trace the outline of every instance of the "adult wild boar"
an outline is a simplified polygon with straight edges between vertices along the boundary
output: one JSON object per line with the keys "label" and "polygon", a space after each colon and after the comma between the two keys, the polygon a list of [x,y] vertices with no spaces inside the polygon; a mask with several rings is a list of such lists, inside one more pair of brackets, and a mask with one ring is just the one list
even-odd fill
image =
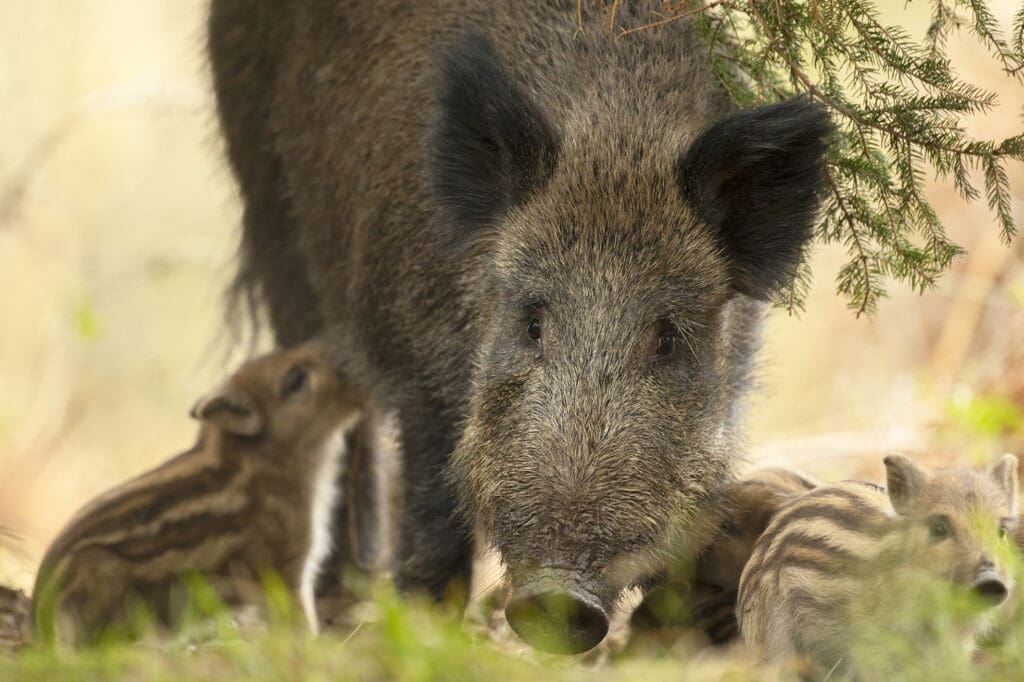
{"label": "adult wild boar", "polygon": [[[239,287],[264,301],[278,340],[290,345],[323,330],[349,374],[369,389],[383,408],[398,411],[402,435],[404,490],[396,571],[400,585],[439,594],[468,571],[468,531],[475,528],[499,548],[514,586],[506,612],[514,629],[538,647],[571,652],[589,649],[605,636],[608,612],[622,588],[650,577],[672,542],[693,534],[730,474],[735,422],[757,340],[762,304],[790,280],[814,225],[830,123],[824,110],[804,99],[734,114],[705,62],[705,52],[684,20],[616,39],[601,28],[607,16],[590,2],[582,2],[584,33],[576,36],[577,0],[314,1],[212,0],[208,46],[228,153],[246,202]],[[624,2],[617,15],[623,26],[650,22],[661,2]]]}

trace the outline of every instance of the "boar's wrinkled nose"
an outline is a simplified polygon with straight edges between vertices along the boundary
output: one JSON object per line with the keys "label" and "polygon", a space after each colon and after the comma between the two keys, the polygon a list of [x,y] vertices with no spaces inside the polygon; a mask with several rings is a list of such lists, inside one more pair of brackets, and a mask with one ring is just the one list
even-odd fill
{"label": "boar's wrinkled nose", "polygon": [[602,641],[608,630],[609,622],[607,614],[596,596],[581,588],[563,585],[549,584],[517,590],[513,593],[505,609],[506,618],[514,631],[526,642],[536,649],[556,654],[575,654],[587,651]]}
{"label": "boar's wrinkled nose", "polygon": [[973,582],[972,587],[975,593],[979,595],[989,602],[993,606],[1001,604],[1006,598],[1008,594],[1008,590],[1003,580],[990,565],[983,565],[978,571]]}

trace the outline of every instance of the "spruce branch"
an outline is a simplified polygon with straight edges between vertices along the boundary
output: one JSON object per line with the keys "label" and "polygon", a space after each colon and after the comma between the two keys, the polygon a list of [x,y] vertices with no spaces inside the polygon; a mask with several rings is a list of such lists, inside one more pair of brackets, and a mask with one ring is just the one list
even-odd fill
{"label": "spruce branch", "polygon": [[1014,52],[1019,55],[1024,54],[1024,5],[1023,3],[1014,18],[1012,29],[1012,43]]}

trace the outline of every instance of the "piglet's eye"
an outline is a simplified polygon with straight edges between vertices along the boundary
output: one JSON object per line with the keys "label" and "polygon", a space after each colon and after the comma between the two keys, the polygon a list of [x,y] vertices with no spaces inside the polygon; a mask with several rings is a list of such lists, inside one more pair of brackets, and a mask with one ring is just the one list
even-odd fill
{"label": "piglet's eye", "polygon": [[282,381],[280,390],[282,398],[288,398],[302,391],[308,385],[308,370],[304,367],[294,367],[287,373]]}
{"label": "piglet's eye", "polygon": [[998,528],[999,539],[1005,539],[1014,527],[1016,523],[1016,519],[1010,518],[1005,518],[1000,520]]}
{"label": "piglet's eye", "polygon": [[930,538],[935,542],[939,542],[949,537],[951,533],[951,524],[948,517],[941,515],[929,517],[928,524]]}

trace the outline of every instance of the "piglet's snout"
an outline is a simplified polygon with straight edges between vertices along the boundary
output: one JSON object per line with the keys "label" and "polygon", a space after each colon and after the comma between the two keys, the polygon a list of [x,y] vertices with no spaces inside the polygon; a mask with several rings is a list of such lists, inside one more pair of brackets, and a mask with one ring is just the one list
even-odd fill
{"label": "piglet's snout", "polygon": [[972,586],[973,591],[983,598],[993,606],[999,605],[1005,601],[1009,593],[1009,589],[1003,577],[997,572],[993,563],[988,560],[983,560],[978,566]]}

